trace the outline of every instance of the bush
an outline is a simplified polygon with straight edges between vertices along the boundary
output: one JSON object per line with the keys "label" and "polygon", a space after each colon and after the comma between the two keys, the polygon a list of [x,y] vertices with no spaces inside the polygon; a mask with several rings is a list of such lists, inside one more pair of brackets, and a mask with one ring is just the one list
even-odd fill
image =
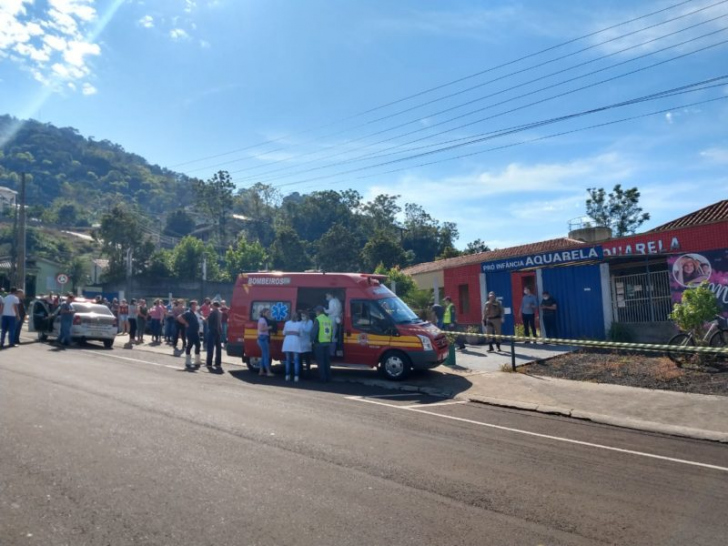
{"label": "bush", "polygon": [[716,314],[720,313],[720,308],[715,295],[709,288],[705,282],[696,288],[687,289],[683,292],[681,303],[675,304],[669,318],[675,322],[682,331],[691,331],[698,335],[702,329],[705,323],[712,320]]}

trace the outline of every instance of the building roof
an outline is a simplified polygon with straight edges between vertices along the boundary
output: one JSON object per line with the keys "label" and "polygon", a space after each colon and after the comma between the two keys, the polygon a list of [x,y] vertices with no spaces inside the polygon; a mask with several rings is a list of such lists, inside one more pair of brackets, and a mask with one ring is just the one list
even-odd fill
{"label": "building roof", "polygon": [[513,257],[572,248],[585,245],[584,241],[563,237],[534,243],[479,253],[419,264],[407,268],[402,271],[409,275],[428,273],[451,268]]}
{"label": "building roof", "polygon": [[715,222],[728,220],[728,200],[723,200],[713,204],[659,226],[649,231],[649,233],[706,224]]}

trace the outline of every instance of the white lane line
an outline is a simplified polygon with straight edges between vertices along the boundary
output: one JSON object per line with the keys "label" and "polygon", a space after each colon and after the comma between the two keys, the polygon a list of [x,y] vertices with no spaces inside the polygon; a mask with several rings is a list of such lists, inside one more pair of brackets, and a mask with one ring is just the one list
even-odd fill
{"label": "white lane line", "polygon": [[156,366],[169,368],[174,369],[183,369],[179,366],[170,365],[158,363],[137,359],[127,357],[123,357],[115,355],[104,353],[99,353],[98,351],[84,350],[80,351],[87,353],[92,353],[104,357],[114,358],[128,361],[147,364]]}
{"label": "white lane line", "polygon": [[362,402],[393,408],[402,408],[394,404],[390,404],[376,400],[373,400],[359,396],[347,396],[345,398]]}
{"label": "white lane line", "polygon": [[431,403],[423,404],[415,404],[404,406],[398,406],[406,409],[417,408],[428,408],[432,407],[454,405],[467,404],[469,401],[446,401],[444,402]]}
{"label": "white lane line", "polygon": [[473,420],[454,416],[440,414],[422,409],[413,408],[412,406],[399,406],[366,399],[361,397],[348,397],[349,399],[376,404],[393,408],[406,410],[421,414],[425,414],[437,417],[494,429],[577,445],[616,452],[671,462],[726,472],[728,472],[728,467],[721,466],[675,458],[599,444],[539,433],[488,423]]}

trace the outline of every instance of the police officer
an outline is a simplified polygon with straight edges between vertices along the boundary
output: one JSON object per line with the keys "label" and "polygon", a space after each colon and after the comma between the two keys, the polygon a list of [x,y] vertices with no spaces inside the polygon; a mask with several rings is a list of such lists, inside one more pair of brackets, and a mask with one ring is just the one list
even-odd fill
{"label": "police officer", "polygon": [[325,314],[323,306],[317,306],[315,310],[316,314],[316,318],[313,322],[313,328],[311,334],[312,340],[314,344],[314,351],[319,373],[319,377],[322,382],[329,382],[331,379],[330,356],[330,350],[333,337],[333,327],[332,320]]}
{"label": "police officer", "polygon": [[[443,318],[443,325],[445,330],[450,331],[457,331],[456,318],[456,309],[452,301],[451,297],[447,296],[444,298],[445,308]],[[458,350],[465,350],[465,345],[463,335],[458,335],[455,340]]]}

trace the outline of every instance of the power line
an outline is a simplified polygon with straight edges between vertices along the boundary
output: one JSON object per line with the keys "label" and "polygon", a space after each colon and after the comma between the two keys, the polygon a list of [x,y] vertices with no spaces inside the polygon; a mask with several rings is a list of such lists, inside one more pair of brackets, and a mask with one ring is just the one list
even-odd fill
{"label": "power line", "polygon": [[[445,100],[528,71],[543,67],[547,65],[604,45],[699,13],[728,2],[727,0],[720,1],[676,17],[650,25],[555,58],[512,72],[453,93],[436,98],[373,120],[368,121],[348,129],[299,143],[298,146],[313,142],[319,139],[328,138],[358,129]],[[501,93],[592,63],[685,31],[720,19],[724,15],[698,23],[634,46],[596,58],[501,91]],[[316,150],[302,153],[289,158],[284,158],[234,171],[238,173],[264,169],[276,164],[322,153],[327,150]],[[422,121],[425,118],[418,118],[411,121],[356,138],[350,139],[338,145],[328,147],[327,149],[340,147]],[[427,117],[437,116],[495,95],[486,96],[431,114]],[[231,164],[252,159],[248,157],[243,157],[218,164],[194,169],[187,172],[192,172]],[[345,151],[340,153],[315,159],[297,164],[299,166],[348,153]],[[271,150],[264,151],[263,155],[285,150],[292,146],[284,146]],[[264,172],[263,176],[290,168],[285,166],[279,169],[275,169]],[[253,178],[260,175],[254,175],[246,178]]]}
{"label": "power line", "polygon": [[518,58],[471,74],[424,90],[404,97],[357,113],[323,125],[290,134],[274,139],[270,139],[238,149],[180,163],[170,166],[174,168],[202,161],[218,158],[272,143],[279,142],[291,137],[307,133],[339,123],[351,120],[432,92],[475,78],[479,76],[549,52],[571,44],[628,24],[660,14],[693,2],[696,0],[686,0],[633,18],[583,35]]}
{"label": "power line", "polygon": [[[613,68],[673,49],[718,33],[725,32],[728,28],[722,28],[688,40],[636,57],[562,81],[492,104],[429,126],[374,142],[360,148],[365,149],[375,145],[416,134],[472,115],[513,101],[533,95],[542,91],[554,88]],[[455,131],[539,104],[594,87],[656,67],[724,44],[726,40],[714,44],[618,75],[523,105],[429,135],[381,150],[377,153],[385,152]],[[258,182],[265,182],[281,177],[285,178],[299,174],[311,172],[362,160],[376,158],[376,155],[371,154],[327,165],[305,169],[281,175],[270,177],[271,172],[261,178],[256,177]],[[342,154],[338,153],[327,158],[335,157]],[[245,177],[242,182],[251,179]],[[728,17],[727,14],[720,17]]]}
{"label": "power line", "polygon": [[[502,136],[530,128],[580,116],[613,108],[661,98],[665,98],[671,94],[682,94],[678,92],[688,87],[702,85],[708,82],[713,82],[720,79],[724,79],[728,76],[720,76],[720,77],[690,85],[639,98],[619,103],[566,116],[541,121],[514,129],[505,129],[503,133],[495,136]],[[315,181],[319,181],[335,177],[359,172],[414,159],[435,153],[439,153],[439,151],[432,151],[412,156],[388,161],[373,165],[365,166],[333,174],[282,184],[274,186],[278,188],[302,184]],[[467,143],[461,144],[449,147],[441,151],[447,151],[451,149],[475,143],[475,141]],[[466,157],[482,152],[477,152],[461,156],[455,158]],[[480,140],[487,140],[494,137],[489,135],[487,138],[477,139]],[[377,174],[386,174],[391,171],[386,172]],[[636,119],[641,116],[638,116],[630,119]],[[504,147],[492,148],[495,149],[501,149]],[[404,167],[408,169],[413,167]],[[426,165],[432,164],[428,162]]]}

